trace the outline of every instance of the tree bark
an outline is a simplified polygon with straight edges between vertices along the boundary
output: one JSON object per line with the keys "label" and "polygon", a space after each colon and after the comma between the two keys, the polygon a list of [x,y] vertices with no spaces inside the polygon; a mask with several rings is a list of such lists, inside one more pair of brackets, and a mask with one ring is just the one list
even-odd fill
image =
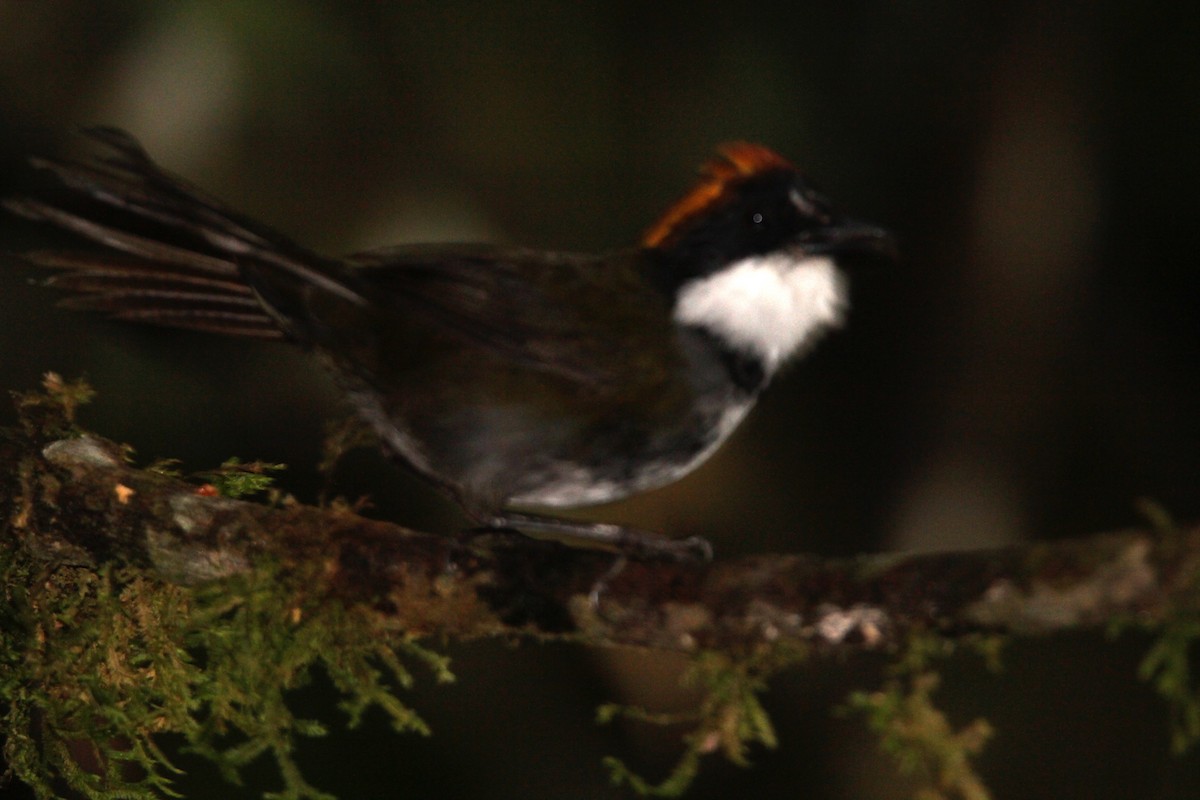
{"label": "tree bark", "polygon": [[455,538],[419,532],[344,511],[287,503],[275,506],[215,497],[194,484],[126,464],[116,444],[90,435],[35,443],[17,434],[0,445],[0,508],[8,537],[20,536],[43,557],[98,565],[113,560],[140,565],[163,581],[191,585],[234,575],[270,558],[285,568],[322,564],[314,590],[342,602],[371,604],[411,634],[463,638],[499,635],[571,637],[595,645],[629,645],[685,652],[712,649],[740,655],[780,646],[811,646],[820,651],[885,648],[899,643],[914,628],[949,635],[980,631],[1034,634],[1102,625],[1118,618],[1154,623],[1173,613],[1200,611],[1200,526],[1182,530],[1135,530],[989,550],[928,554],[891,554],[832,560],[809,555],[759,555],[702,563],[638,560],[500,533]]}

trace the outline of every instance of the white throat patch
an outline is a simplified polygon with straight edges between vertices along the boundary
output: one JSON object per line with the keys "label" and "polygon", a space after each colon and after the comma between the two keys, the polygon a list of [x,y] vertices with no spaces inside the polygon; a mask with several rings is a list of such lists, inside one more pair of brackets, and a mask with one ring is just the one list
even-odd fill
{"label": "white throat patch", "polygon": [[841,325],[848,303],[845,277],[830,258],[822,256],[797,257],[785,252],[743,259],[716,273],[690,282],[681,289],[674,311],[674,319],[679,323],[704,328],[732,347],[759,356],[768,375],[773,373],[780,364],[823,331]]}

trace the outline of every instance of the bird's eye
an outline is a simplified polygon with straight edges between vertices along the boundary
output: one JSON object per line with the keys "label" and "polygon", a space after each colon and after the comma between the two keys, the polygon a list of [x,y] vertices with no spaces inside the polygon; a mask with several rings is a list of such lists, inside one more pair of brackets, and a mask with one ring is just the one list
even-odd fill
{"label": "bird's eye", "polygon": [[764,222],[764,215],[760,212],[754,212],[751,216],[751,221],[753,225],[757,226],[761,226]]}

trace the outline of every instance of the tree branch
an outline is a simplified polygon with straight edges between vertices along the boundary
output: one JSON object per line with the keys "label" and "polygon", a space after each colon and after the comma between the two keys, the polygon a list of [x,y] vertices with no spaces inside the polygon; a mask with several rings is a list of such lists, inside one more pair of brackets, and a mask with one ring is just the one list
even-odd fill
{"label": "tree branch", "polygon": [[141,565],[166,582],[190,585],[239,574],[268,559],[289,567],[323,565],[312,591],[353,604],[369,604],[406,632],[466,638],[497,635],[568,636],[596,645],[632,645],[678,651],[718,650],[737,655],[778,647],[815,646],[819,650],[890,647],[916,628],[951,635],[982,630],[1028,634],[1095,626],[1123,617],[1154,623],[1173,613],[1200,611],[1200,526],[1178,531],[1134,530],[1079,539],[956,553],[869,556],[839,561],[803,555],[753,556],[704,564],[622,560],[613,555],[501,534],[454,538],[423,533],[342,511],[287,504],[277,507],[211,496],[180,479],[125,464],[119,445],[90,435],[41,441],[27,432],[0,444],[0,512],[6,522],[5,537],[21,536],[47,557],[95,565],[112,561]]}

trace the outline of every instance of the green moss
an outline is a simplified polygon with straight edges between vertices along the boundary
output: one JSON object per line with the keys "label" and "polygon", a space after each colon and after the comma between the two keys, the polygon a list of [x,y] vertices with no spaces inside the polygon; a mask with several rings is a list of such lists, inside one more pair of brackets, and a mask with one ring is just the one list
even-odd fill
{"label": "green moss", "polygon": [[[1176,613],[1157,625],[1149,626],[1137,618],[1116,619],[1109,627],[1110,636],[1115,636],[1130,627],[1148,629],[1157,636],[1139,667],[1139,678],[1150,683],[1167,703],[1170,711],[1172,748],[1177,753],[1183,753],[1200,742],[1200,680],[1193,668],[1194,659],[1200,652],[1200,618],[1193,614]],[[1183,533],[1168,510],[1162,505],[1150,499],[1140,499],[1137,508],[1161,538],[1164,561],[1173,565],[1179,564]],[[1178,604],[1188,608],[1196,608],[1196,602]],[[1196,586],[1192,578],[1186,584]],[[1197,590],[1192,588],[1193,599]]]}
{"label": "green moss", "polygon": [[684,685],[701,688],[704,697],[695,710],[684,714],[661,714],[634,707],[612,704],[602,705],[598,711],[598,722],[605,723],[621,718],[661,725],[688,724],[691,730],[683,737],[684,751],[670,773],[660,782],[654,783],[633,771],[620,759],[610,757],[604,760],[614,784],[628,786],[641,796],[677,797],[684,793],[696,777],[703,757],[721,751],[728,759],[741,766],[749,766],[749,749],[756,744],[773,749],[777,744],[774,729],[759,696],[767,690],[768,677],[805,656],[800,651],[794,651],[785,656],[770,651],[737,661],[723,654],[712,652],[700,653],[684,675]]}
{"label": "green moss", "polygon": [[[3,631],[0,642],[0,703],[3,713],[4,759],[13,776],[32,787],[39,798],[53,798],[64,785],[90,798],[151,798],[169,795],[174,768],[155,744],[162,734],[182,735],[189,749],[212,760],[232,782],[243,766],[268,753],[276,761],[284,785],[275,798],[327,798],[304,781],[291,755],[296,736],[319,736],[326,730],[319,722],[295,718],[287,703],[288,692],[306,683],[316,669],[325,670],[340,693],[352,727],[372,705],[382,708],[398,731],[429,733],[423,721],[400,701],[395,690],[411,686],[414,678],[406,663],[415,659],[430,669],[437,680],[451,680],[445,659],[388,628],[383,618],[371,611],[304,595],[309,579],[266,568],[193,590],[160,583],[127,566],[90,569],[35,563],[8,540],[0,550]],[[80,747],[99,769],[83,769]]]}
{"label": "green moss", "polygon": [[[172,780],[179,772],[157,744],[166,734],[180,737],[187,749],[214,761],[228,780],[238,781],[241,768],[261,757],[274,758],[283,786],[269,798],[328,798],[304,780],[291,754],[297,737],[324,735],[324,724],[293,716],[287,696],[321,669],[340,693],[350,726],[356,725],[370,706],[382,708],[397,731],[429,733],[423,722],[396,694],[414,683],[409,663],[420,663],[439,681],[452,680],[445,658],[420,646],[386,617],[363,605],[347,606],[320,592],[322,563],[287,569],[268,562],[230,578],[191,588],[167,583],[134,565],[73,563],[37,544],[40,534],[21,510],[31,500],[18,496],[0,542],[0,737],[5,774],[27,784],[41,800],[72,792],[87,798],[155,798],[172,796]],[[86,397],[79,388],[48,375],[45,393],[18,396],[24,434],[37,442],[72,429],[75,407]],[[257,484],[242,484],[232,491],[243,493]]]}
{"label": "green moss", "polygon": [[286,465],[268,463],[259,461],[243,462],[238,457],[232,457],[221,464],[219,469],[197,473],[199,477],[209,482],[221,496],[237,499],[246,498],[270,489],[275,480],[273,474],[286,469]]}
{"label": "green moss", "polygon": [[1169,621],[1162,626],[1158,637],[1139,666],[1139,676],[1150,683],[1167,702],[1171,713],[1172,748],[1179,754],[1200,742],[1200,683],[1193,673],[1192,658],[1200,649],[1200,619],[1184,617]]}
{"label": "green moss", "polygon": [[[972,764],[992,735],[992,728],[986,720],[977,719],[956,730],[946,716],[933,702],[933,694],[940,684],[941,677],[933,668],[934,662],[957,651],[959,644],[928,633],[915,633],[900,656],[889,669],[889,676],[880,689],[872,692],[858,691],[850,695],[843,710],[863,714],[872,730],[879,736],[882,749],[893,758],[902,772],[915,778],[917,785],[914,796],[920,800],[988,800],[991,795]],[[993,636],[966,639],[992,669],[998,668],[1003,638]]]}
{"label": "green moss", "polygon": [[55,372],[48,372],[43,376],[42,391],[12,392],[12,397],[18,412],[22,433],[33,441],[44,441],[54,438],[78,435],[75,419],[78,408],[94,399],[95,392],[85,380],[66,381]]}

